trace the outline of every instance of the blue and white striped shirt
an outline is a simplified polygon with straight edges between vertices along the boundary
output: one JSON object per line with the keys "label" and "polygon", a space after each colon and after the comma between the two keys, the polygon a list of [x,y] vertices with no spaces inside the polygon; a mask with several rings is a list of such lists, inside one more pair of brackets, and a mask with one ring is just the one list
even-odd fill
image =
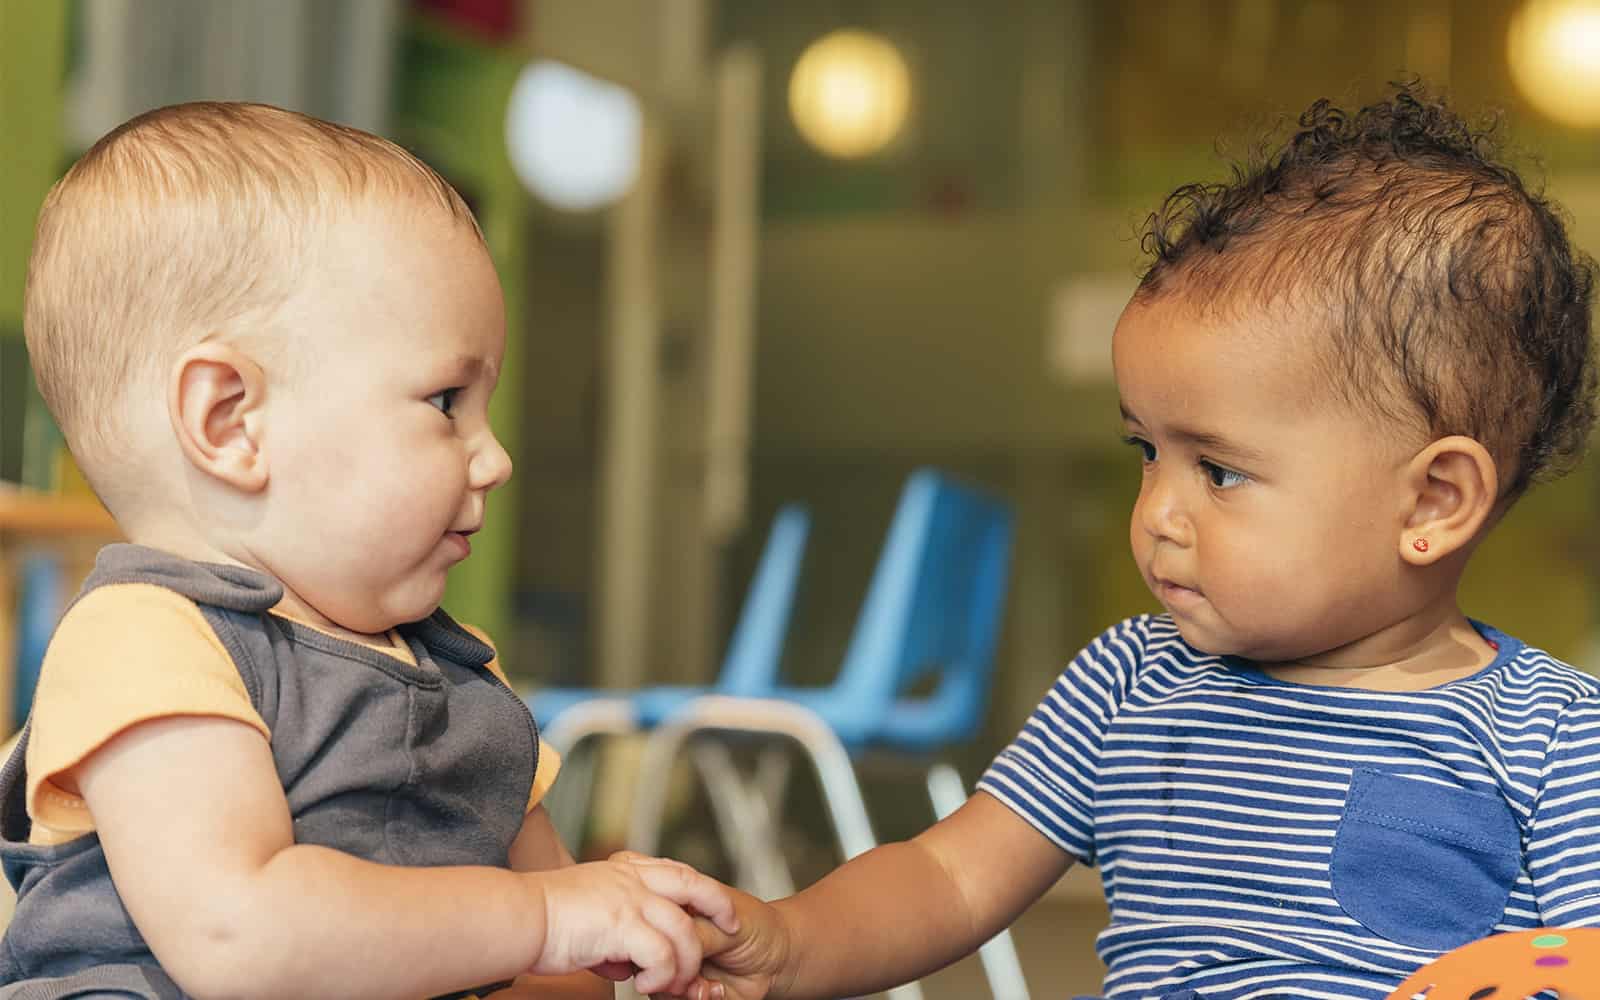
{"label": "blue and white striped shirt", "polygon": [[1099,867],[1112,918],[1098,941],[1108,999],[1133,1000],[1193,988],[1207,1000],[1258,998],[1385,998],[1406,976],[1446,951],[1492,932],[1544,926],[1600,926],[1600,682],[1501,632],[1476,625],[1499,652],[1493,663],[1472,676],[1423,692],[1379,692],[1281,682],[1239,660],[1201,653],[1186,644],[1167,615],[1128,619],[1099,636],[1063,673],[1014,741],[991,765],[979,784],[1076,859]]}

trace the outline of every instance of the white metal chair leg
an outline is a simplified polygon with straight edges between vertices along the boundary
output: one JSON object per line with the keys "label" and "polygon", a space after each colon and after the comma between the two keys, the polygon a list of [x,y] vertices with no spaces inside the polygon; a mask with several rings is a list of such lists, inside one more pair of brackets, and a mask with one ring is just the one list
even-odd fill
{"label": "white metal chair leg", "polygon": [[597,754],[585,752],[565,755],[559,780],[549,789],[542,802],[562,843],[576,856],[580,851],[584,822],[589,810],[597,767]]}
{"label": "white metal chair leg", "polygon": [[661,819],[665,804],[665,786],[672,765],[690,735],[702,731],[727,731],[788,737],[805,749],[813,764],[833,821],[842,854],[848,859],[877,845],[847,751],[832,730],[811,712],[796,705],[774,700],[711,695],[698,698],[671,720],[649,735],[643,752],[628,844],[633,849],[648,853],[658,845]]}
{"label": "white metal chair leg", "polygon": [[752,786],[760,792],[777,829],[777,818],[781,816],[792,768],[793,757],[788,746],[768,745],[758,751]]}
{"label": "white metal chair leg", "polygon": [[547,726],[541,728],[540,736],[565,757],[573,748],[586,739],[597,735],[630,733],[636,730],[637,722],[628,698],[607,698],[590,699],[569,707]]}
{"label": "white metal chair leg", "polygon": [[579,851],[584,821],[589,811],[598,763],[597,754],[576,754],[583,744],[600,737],[633,733],[637,727],[631,704],[625,698],[596,698],[570,707],[540,731],[541,737],[563,757],[562,775],[547,795],[546,809],[562,841],[575,855]]}
{"label": "white metal chair leg", "polygon": [[689,748],[691,758],[700,774],[709,797],[723,843],[736,862],[738,885],[760,898],[770,900],[792,895],[795,889],[791,871],[783,855],[777,827],[767,801],[756,788],[744,780],[727,747],[715,740],[695,740]]}
{"label": "white metal chair leg", "polygon": [[[629,837],[629,847],[649,854],[658,842],[666,798],[665,785],[673,762],[691,735],[706,730],[785,736],[799,744],[811,760],[834,826],[841,851],[847,860],[877,845],[849,754],[830,727],[810,711],[792,704],[775,700],[709,695],[697,699],[649,736],[642,756]],[[919,984],[911,983],[888,990],[889,1000],[923,1000]]]}
{"label": "white metal chair leg", "polygon": [[[602,737],[629,735],[639,730],[630,702],[624,698],[596,698],[570,707],[540,732],[546,742],[563,755],[563,779],[552,788],[546,806],[564,842],[575,850],[590,804],[599,763],[597,752],[588,752],[587,744]],[[775,836],[765,833],[766,803],[753,803],[724,748],[716,747],[702,754],[697,747],[693,758],[708,791],[719,835],[735,854],[740,884],[763,898],[777,898],[794,892],[792,877],[780,854],[760,849],[769,841],[775,843]]]}
{"label": "white metal chair leg", "polygon": [[[1004,928],[979,948],[979,956],[995,1000],[1029,1000],[1029,993],[1017,950],[1008,929]],[[959,773],[947,763],[937,763],[927,772],[926,785],[935,813],[941,820],[963,805],[968,797]]]}
{"label": "white metal chair leg", "polygon": [[630,850],[652,855],[659,852],[662,825],[666,807],[668,786],[673,768],[693,728],[675,720],[657,727],[648,737],[639,759],[626,843]]}

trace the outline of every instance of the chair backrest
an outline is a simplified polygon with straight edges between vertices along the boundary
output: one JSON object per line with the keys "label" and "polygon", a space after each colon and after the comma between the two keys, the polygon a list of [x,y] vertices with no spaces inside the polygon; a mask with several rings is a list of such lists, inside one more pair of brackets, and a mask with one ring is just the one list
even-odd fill
{"label": "chair backrest", "polygon": [[986,708],[1008,576],[1013,520],[1008,505],[925,468],[912,474],[903,491],[835,685],[850,700],[886,713],[896,698],[935,674],[940,697],[960,697],[965,730],[975,729]]}
{"label": "chair backrest", "polygon": [[12,701],[12,718],[3,720],[5,731],[19,730],[27,721],[46,651],[56,625],[65,609],[66,600],[64,571],[58,556],[43,550],[27,554],[22,560],[17,608],[17,629]]}
{"label": "chair backrest", "polygon": [[748,589],[715,686],[718,693],[746,696],[765,696],[776,686],[810,526],[809,513],[797,503],[782,507],[775,516],[760,560]]}

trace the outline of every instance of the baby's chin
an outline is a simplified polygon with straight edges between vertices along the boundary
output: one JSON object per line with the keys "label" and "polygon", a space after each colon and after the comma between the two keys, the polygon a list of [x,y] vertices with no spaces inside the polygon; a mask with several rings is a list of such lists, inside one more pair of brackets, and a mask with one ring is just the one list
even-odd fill
{"label": "baby's chin", "polygon": [[385,635],[396,627],[429,618],[439,607],[442,597],[441,593],[436,595],[393,595],[379,606],[354,609],[330,609],[333,613],[323,612],[332,624],[354,633],[376,636]]}
{"label": "baby's chin", "polygon": [[1199,652],[1212,655],[1221,656],[1236,655],[1237,651],[1231,643],[1223,642],[1213,635],[1179,623],[1178,627],[1180,634],[1189,646]]}
{"label": "baby's chin", "polygon": [[1239,637],[1221,633],[1217,630],[1203,627],[1174,615],[1172,619],[1185,643],[1198,652],[1221,657],[1236,657],[1254,661],[1260,659],[1260,650],[1256,645],[1243,641]]}
{"label": "baby's chin", "polygon": [[1275,667],[1291,664],[1304,657],[1315,655],[1314,651],[1303,651],[1297,648],[1276,644],[1243,641],[1237,638],[1227,639],[1219,637],[1213,633],[1191,634],[1198,630],[1186,629],[1180,624],[1179,631],[1186,643],[1200,653],[1228,659],[1238,664],[1269,671]]}

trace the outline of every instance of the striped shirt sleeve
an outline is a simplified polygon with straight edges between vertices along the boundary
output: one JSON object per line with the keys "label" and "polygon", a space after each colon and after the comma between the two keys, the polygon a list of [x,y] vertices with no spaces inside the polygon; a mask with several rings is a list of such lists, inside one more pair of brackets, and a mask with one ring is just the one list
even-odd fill
{"label": "striped shirt sleeve", "polygon": [[1600,696],[1590,696],[1569,704],[1559,716],[1542,773],[1529,834],[1526,861],[1544,926],[1558,927],[1600,927]]}
{"label": "striped shirt sleeve", "polygon": [[1088,865],[1094,863],[1093,806],[1102,741],[1126,694],[1142,654],[1147,618],[1127,620],[1099,636],[1071,662],[1036,708],[1014,741],[997,756],[977,786],[999,799],[1065,851]]}

